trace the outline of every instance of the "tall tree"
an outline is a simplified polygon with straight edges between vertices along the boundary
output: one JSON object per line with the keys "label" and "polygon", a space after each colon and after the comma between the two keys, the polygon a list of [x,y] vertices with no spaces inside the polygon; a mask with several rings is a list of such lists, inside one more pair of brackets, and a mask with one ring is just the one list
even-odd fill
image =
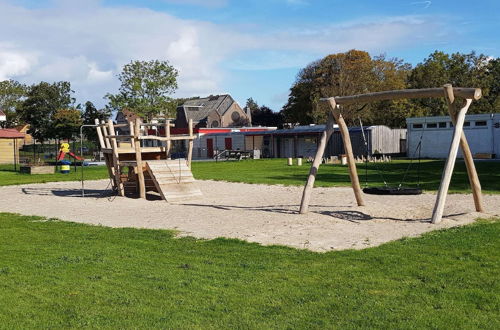
{"label": "tall tree", "polygon": [[61,139],[65,139],[70,140],[74,139],[78,135],[79,129],[83,122],[81,116],[81,112],[76,109],[59,109],[55,111],[52,117],[52,123],[54,130],[54,137]]}
{"label": "tall tree", "polygon": [[271,109],[265,105],[259,106],[257,102],[252,99],[254,98],[248,98],[246,104],[246,108],[250,110],[252,119],[252,125],[258,126],[283,127],[283,117],[282,113],[275,112]]}
{"label": "tall tree", "polygon": [[71,95],[72,93],[71,87],[69,82],[60,81],[50,84],[46,82],[41,82],[30,87],[27,97],[22,104],[21,109],[21,119],[26,123],[30,125],[29,133],[37,140],[42,143],[46,140],[57,136],[57,132],[54,128],[52,121],[53,117],[57,110],[70,108],[74,101]]}
{"label": "tall tree", "polygon": [[20,124],[19,112],[18,110],[27,94],[28,88],[27,86],[16,81],[12,80],[7,80],[3,81],[0,81],[0,109],[4,111],[6,115],[7,119],[5,122],[0,123],[4,127],[11,127]]}
{"label": "tall tree", "polygon": [[[373,58],[366,52],[357,50],[351,50],[347,52],[329,55],[322,59],[310,64],[300,72],[295,83],[290,90],[290,96],[288,102],[284,107],[283,112],[287,121],[296,121],[303,124],[314,123],[321,123],[326,121],[328,110],[324,104],[318,101],[323,97],[352,95],[362,93],[373,92],[388,89],[395,89],[404,88],[410,66],[397,58],[387,59],[383,55]],[[379,122],[384,123],[384,118],[378,114],[380,107],[385,110],[388,106],[399,110],[403,105],[394,102],[378,103],[365,106],[359,105],[343,106],[343,116],[350,125],[356,122],[358,117],[362,117],[369,123]]]}
{"label": "tall tree", "polygon": [[[111,110],[107,107],[101,109],[97,109],[92,102],[88,101],[85,103],[85,107],[82,113],[83,124],[90,125],[95,125],[95,119],[98,119],[99,121],[106,120],[111,116]],[[92,141],[98,146],[100,146],[98,139],[97,130],[88,128],[85,132],[87,139]]]}
{"label": "tall tree", "polygon": [[176,103],[169,95],[173,94],[177,88],[177,81],[178,71],[166,61],[153,60],[151,61],[132,61],[124,66],[118,77],[120,81],[121,85],[119,89],[119,93],[115,95],[109,94],[105,96],[109,101],[109,106],[115,110],[120,110],[124,108],[149,119],[162,112],[172,116],[175,115]]}
{"label": "tall tree", "polygon": [[[492,76],[488,74],[488,65],[489,59],[484,55],[473,52],[467,54],[457,53],[449,54],[439,51],[435,51],[413,69],[408,81],[409,88],[427,88],[443,86],[444,84],[449,83],[456,87],[477,87],[482,89],[484,97],[471,105],[469,113],[477,113],[492,112],[492,105],[488,102],[489,98],[490,88],[492,84]],[[411,102],[418,108],[420,112],[426,115],[448,115],[447,107],[444,99],[416,99]]]}

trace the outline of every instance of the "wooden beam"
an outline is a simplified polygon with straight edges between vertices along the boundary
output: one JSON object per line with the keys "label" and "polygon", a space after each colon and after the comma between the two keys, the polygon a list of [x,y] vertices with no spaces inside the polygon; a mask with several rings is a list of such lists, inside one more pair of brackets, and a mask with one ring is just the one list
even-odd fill
{"label": "wooden beam", "polygon": [[[473,157],[464,132],[462,132],[460,139],[460,145],[464,158],[468,175],[469,181],[472,191],[475,208],[477,212],[484,212],[480,182],[478,176],[473,159]],[[457,113],[455,105],[455,99],[452,86],[451,84],[444,85],[445,98],[447,102],[450,116],[452,121],[453,125],[456,126],[457,117]]]}
{"label": "wooden beam", "polygon": [[111,145],[110,141],[107,136],[109,135],[108,130],[109,126],[108,124],[104,124],[104,121],[101,122],[101,127],[105,144],[106,148],[111,149]]}
{"label": "wooden beam", "polygon": [[165,135],[167,139],[166,142],[166,158],[167,160],[170,159],[171,146],[171,142],[170,138],[171,136],[170,131],[171,123],[170,125],[170,120],[166,119]]}
{"label": "wooden beam", "polygon": [[[340,105],[344,104],[372,102],[383,100],[390,100],[406,98],[439,98],[443,97],[443,92],[442,88],[427,88],[425,89],[414,89],[396,90],[379,92],[362,94],[350,96],[339,96],[335,97],[336,104]],[[477,88],[456,88],[453,88],[454,95],[463,98],[477,100],[481,98],[482,94],[481,89]],[[332,98],[322,98],[321,100],[325,101]]]}
{"label": "wooden beam", "polygon": [[170,121],[169,119],[168,121],[169,123],[141,123],[140,126],[143,127],[149,127],[164,126],[168,125],[170,127],[175,127],[175,124],[170,123]]}
{"label": "wooden beam", "polygon": [[[110,141],[113,152],[112,157],[113,161],[114,173],[116,184],[117,189],[120,196],[124,196],[124,189],[123,184],[121,181],[121,173],[119,163],[119,158],[117,142],[115,138],[110,138],[108,137]],[[110,133],[114,135],[114,128],[113,123],[111,119],[109,119],[108,122],[108,128]]]}
{"label": "wooden beam", "polygon": [[176,135],[168,137],[156,136],[151,136],[153,135],[149,136],[140,136],[139,139],[142,140],[154,140],[165,141],[188,140],[192,140],[196,138],[195,136],[183,135]]}
{"label": "wooden beam", "polygon": [[448,157],[446,161],[441,180],[441,182],[433,212],[432,219],[432,223],[437,223],[441,222],[445,203],[454,167],[461,137],[463,133],[463,126],[465,119],[465,115],[473,99],[466,99],[466,103],[457,113],[452,140],[449,151]]}
{"label": "wooden beam", "polygon": [[129,123],[129,130],[131,145],[131,147],[135,149],[135,145],[134,132],[134,124],[131,120]]}
{"label": "wooden beam", "polygon": [[325,129],[322,134],[319,142],[314,160],[311,166],[309,174],[303,191],[299,213],[304,214],[308,212],[308,208],[313,187],[314,187],[315,178],[322,160],[326,146],[334,130],[334,125],[333,115],[329,114],[327,123]]}
{"label": "wooden beam", "polygon": [[191,167],[192,158],[193,146],[193,141],[195,137],[194,138],[193,131],[193,120],[191,119],[189,119],[188,125],[189,135],[188,150],[187,161],[187,165],[190,169]]}
{"label": "wooden beam", "polygon": [[140,139],[140,119],[136,118],[134,130],[134,137],[136,161],[137,163],[136,169],[138,180],[139,188],[139,192],[140,198],[146,198],[145,184],[144,177],[142,159]]}
{"label": "wooden beam", "polygon": [[106,146],[104,142],[102,131],[99,122],[100,121],[96,118],[94,122],[95,122],[97,134],[101,149],[106,148]]}
{"label": "wooden beam", "polygon": [[340,130],[343,139],[344,147],[345,151],[347,155],[347,159],[351,183],[355,196],[358,206],[364,206],[363,194],[360,185],[353,153],[352,146],[349,133],[348,128],[344,120],[342,115],[336,105],[335,101],[330,98],[328,102],[330,106],[330,109]]}

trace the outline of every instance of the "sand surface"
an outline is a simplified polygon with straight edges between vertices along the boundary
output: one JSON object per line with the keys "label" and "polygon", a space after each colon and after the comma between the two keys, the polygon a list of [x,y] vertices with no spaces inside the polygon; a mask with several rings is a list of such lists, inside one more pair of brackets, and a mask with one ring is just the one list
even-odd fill
{"label": "sand surface", "polygon": [[365,195],[366,207],[357,207],[351,188],[315,188],[311,200],[310,212],[305,215],[297,214],[303,187],[270,186],[208,181],[197,181],[205,197],[172,205],[151,194],[147,200],[110,196],[107,180],[85,182],[87,198],[81,198],[81,182],[62,182],[0,187],[0,211],[59,218],[64,220],[115,227],[129,227],[174,229],[179,231],[179,235],[210,239],[218,237],[236,238],[267,245],[276,244],[319,251],[366,248],[404,237],[417,236],[428,231],[470,223],[479,217],[500,216],[500,195],[484,195],[486,213],[475,213],[471,194],[454,194],[448,196],[442,224],[432,225],[430,221],[436,194],[425,194],[418,196],[385,196]]}

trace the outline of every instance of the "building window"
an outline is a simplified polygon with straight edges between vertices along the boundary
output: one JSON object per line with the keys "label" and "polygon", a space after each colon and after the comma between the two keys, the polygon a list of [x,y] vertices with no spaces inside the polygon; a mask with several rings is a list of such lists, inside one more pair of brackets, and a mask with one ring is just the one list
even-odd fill
{"label": "building window", "polygon": [[211,126],[212,128],[216,128],[219,127],[219,122],[215,120],[213,122],[212,120]]}
{"label": "building window", "polygon": [[427,126],[427,128],[437,128],[437,123],[428,123]]}
{"label": "building window", "polygon": [[475,124],[475,126],[487,126],[487,122],[485,121],[476,121]]}
{"label": "building window", "polygon": [[470,121],[465,121],[464,123],[464,127],[470,127],[471,125],[470,126]]}
{"label": "building window", "polygon": [[240,115],[239,112],[235,111],[233,113],[232,111],[231,118],[233,121],[234,122],[238,121],[240,119]]}
{"label": "building window", "polygon": [[411,126],[415,129],[422,129],[423,128],[423,124],[414,124]]}
{"label": "building window", "polygon": [[440,122],[439,124],[439,128],[446,128],[447,127],[447,123],[445,122]]}

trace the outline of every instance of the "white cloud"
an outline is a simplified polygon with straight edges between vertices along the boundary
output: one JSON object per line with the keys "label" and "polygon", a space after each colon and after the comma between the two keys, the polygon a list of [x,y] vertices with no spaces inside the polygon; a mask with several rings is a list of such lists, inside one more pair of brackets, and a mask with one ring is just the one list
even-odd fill
{"label": "white cloud", "polygon": [[[59,1],[47,8],[30,9],[0,1],[0,79],[12,78],[28,83],[33,83],[43,80],[50,81],[69,80],[80,103],[90,99],[98,103],[107,92],[115,92],[118,86],[117,75],[123,65],[133,60],[166,59],[180,71],[178,96],[204,95],[221,92],[230,69],[258,70],[304,66],[313,58],[318,58],[330,53],[356,48],[377,52],[383,52],[419,41],[419,36],[430,36],[437,25],[427,18],[414,16],[368,19],[338,24],[328,24],[269,30],[243,32],[230,25],[219,25],[201,21],[181,19],[163,12],[131,7],[104,7],[98,0],[87,1],[84,9],[79,1]],[[439,41],[447,36],[424,38],[428,41]],[[226,0],[211,0],[211,5],[217,4],[224,5]],[[201,0],[190,0],[190,3],[201,3]]]}
{"label": "white cloud", "polygon": [[3,46],[0,42],[0,80],[4,80],[8,79],[13,76],[23,75],[29,72],[32,67],[37,63],[37,58],[34,54],[17,50],[16,47],[11,46],[4,44]]}

